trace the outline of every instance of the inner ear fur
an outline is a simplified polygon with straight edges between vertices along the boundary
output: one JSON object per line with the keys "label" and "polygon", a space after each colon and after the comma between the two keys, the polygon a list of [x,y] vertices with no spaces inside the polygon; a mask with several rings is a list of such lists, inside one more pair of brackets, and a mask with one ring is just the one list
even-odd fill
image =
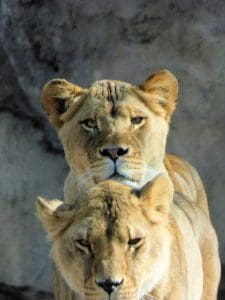
{"label": "inner ear fur", "polygon": [[56,199],[52,200],[46,199],[39,197],[38,197],[36,202],[36,206],[37,216],[41,221],[43,225],[47,232],[50,239],[53,240],[67,227],[70,222],[70,221],[74,215],[75,209],[74,211],[74,206],[67,204],[66,204],[62,201]]}
{"label": "inner ear fur", "polygon": [[53,79],[48,82],[43,88],[42,93],[42,104],[43,108],[46,112],[48,114],[50,123],[54,125],[56,128],[60,128],[62,126],[63,122],[61,115],[65,113],[72,105],[76,103],[79,104],[80,100],[81,100],[79,96],[87,94],[87,90],[80,87],[64,79]]}
{"label": "inner ear fur", "polygon": [[142,201],[143,206],[145,210],[149,216],[152,221],[155,222],[160,221],[163,217],[168,216],[170,209],[171,204],[173,200],[174,190],[173,184],[172,183],[169,177],[165,175],[158,175],[153,181],[149,182],[144,186],[140,192],[140,196],[139,196]]}
{"label": "inner ear fur", "polygon": [[144,92],[143,96],[148,104],[154,112],[161,115],[168,121],[169,121],[176,107],[178,94],[178,81],[174,75],[170,71],[166,70],[162,70],[154,73],[143,82],[139,87],[140,91]]}

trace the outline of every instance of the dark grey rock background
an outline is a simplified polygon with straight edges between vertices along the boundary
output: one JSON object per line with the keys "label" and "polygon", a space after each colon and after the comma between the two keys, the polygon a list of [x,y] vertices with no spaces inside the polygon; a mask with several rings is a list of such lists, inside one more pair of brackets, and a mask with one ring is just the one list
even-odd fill
{"label": "dark grey rock background", "polygon": [[[10,1],[2,0],[0,4],[0,167],[0,225],[1,229],[0,248],[0,281],[8,285],[21,287],[28,286],[36,290],[51,291],[51,263],[48,258],[49,244],[46,240],[44,232],[35,217],[34,204],[37,195],[56,197],[62,197],[63,182],[68,170],[64,158],[63,151],[54,131],[49,125],[40,105],[40,92],[44,83],[55,77],[64,77],[83,86],[88,86],[95,80],[106,78],[118,79],[138,84],[156,69],[167,68],[176,74],[180,82],[179,104],[172,123],[168,144],[168,151],[176,153],[184,157],[198,169],[206,186],[213,221],[219,236],[222,261],[225,262],[225,225],[224,221],[225,207],[225,73],[225,2],[221,0],[169,0],[161,1],[149,0],[129,1],[87,0],[14,0]],[[26,293],[22,299],[44,299],[43,296]],[[19,297],[8,296],[2,292],[2,299],[19,299]]]}

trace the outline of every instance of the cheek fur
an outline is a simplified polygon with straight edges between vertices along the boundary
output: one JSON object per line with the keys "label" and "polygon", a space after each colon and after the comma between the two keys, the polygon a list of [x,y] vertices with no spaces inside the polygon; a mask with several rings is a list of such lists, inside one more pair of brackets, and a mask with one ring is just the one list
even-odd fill
{"label": "cheek fur", "polygon": [[73,246],[69,247],[68,246],[65,242],[59,242],[61,243],[56,243],[53,247],[51,253],[52,258],[61,274],[67,283],[72,289],[77,291],[83,294],[84,286],[84,280],[85,282],[84,274],[87,274],[87,270],[85,269],[86,263],[86,261],[78,251],[79,250],[75,250]]}

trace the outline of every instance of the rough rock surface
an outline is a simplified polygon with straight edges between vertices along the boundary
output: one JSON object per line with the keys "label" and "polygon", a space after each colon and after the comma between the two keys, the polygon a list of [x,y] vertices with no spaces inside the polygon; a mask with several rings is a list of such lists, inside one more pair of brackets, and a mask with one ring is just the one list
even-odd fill
{"label": "rough rock surface", "polygon": [[168,143],[168,150],[186,158],[199,170],[207,190],[213,222],[219,235],[221,256],[225,263],[225,247],[224,222],[225,208],[224,193],[225,164],[224,160],[225,142],[224,136],[225,120],[225,58],[225,5],[223,0],[207,1],[177,0],[157,1],[149,0],[111,1],[97,0],[93,1],[53,0],[25,0],[13,1],[1,0],[0,5],[0,138],[0,225],[2,229],[0,243],[0,281],[14,286],[29,286],[39,290],[51,291],[50,269],[52,264],[48,258],[49,245],[42,229],[34,214],[34,204],[37,194],[52,197],[61,197],[64,178],[68,170],[64,158],[62,148],[53,129],[49,126],[40,105],[40,92],[44,83],[55,77],[64,77],[86,87],[96,80],[106,78],[118,79],[138,84],[156,69],[167,68],[174,72],[180,81],[179,105],[174,117]]}
{"label": "rough rock surface", "polygon": [[0,300],[53,300],[54,298],[52,293],[43,291],[37,291],[31,288],[27,287],[22,287],[18,288],[0,283]]}

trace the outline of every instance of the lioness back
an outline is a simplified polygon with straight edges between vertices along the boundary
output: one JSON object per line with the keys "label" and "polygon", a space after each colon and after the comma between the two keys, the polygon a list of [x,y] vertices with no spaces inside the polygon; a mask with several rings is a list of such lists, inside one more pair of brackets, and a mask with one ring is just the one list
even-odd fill
{"label": "lioness back", "polygon": [[182,158],[175,155],[170,154],[166,154],[164,161],[167,170],[174,185],[175,190],[178,192],[188,196],[188,198],[195,202],[202,210],[209,218],[209,211],[208,207],[207,196],[202,182],[200,177],[195,168]]}

